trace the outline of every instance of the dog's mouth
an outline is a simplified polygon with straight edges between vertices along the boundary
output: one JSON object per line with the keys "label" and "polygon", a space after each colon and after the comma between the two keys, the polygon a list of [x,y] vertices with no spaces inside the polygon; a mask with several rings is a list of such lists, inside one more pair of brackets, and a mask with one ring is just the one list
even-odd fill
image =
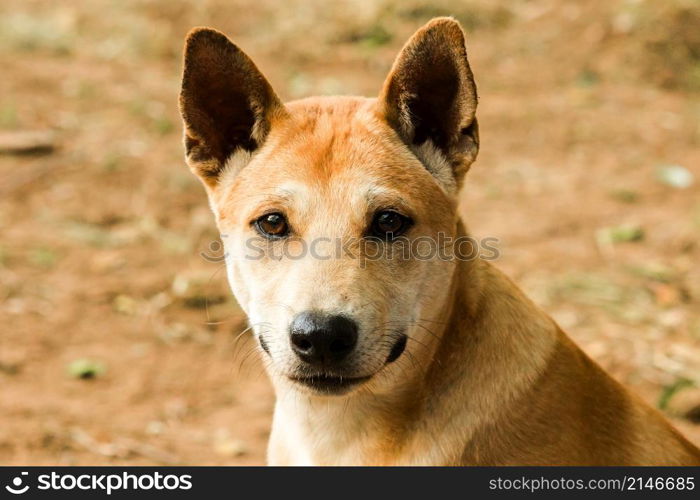
{"label": "dog's mouth", "polygon": [[399,338],[395,343],[392,348],[386,361],[387,364],[391,363],[395,361],[402,355],[405,350],[407,343],[408,338],[406,334],[402,334]]}
{"label": "dog's mouth", "polygon": [[346,393],[370,379],[372,376],[354,377],[348,377],[318,374],[311,376],[297,376],[289,377],[292,381],[296,383],[320,393],[330,395],[341,395]]}
{"label": "dog's mouth", "polygon": [[[342,395],[347,393],[371,379],[373,375],[363,376],[345,376],[333,374],[320,374],[302,375],[290,375],[288,378],[295,383],[318,393],[329,395]],[[397,360],[404,352],[407,344],[407,336],[403,333],[395,342],[384,364],[390,364]]]}

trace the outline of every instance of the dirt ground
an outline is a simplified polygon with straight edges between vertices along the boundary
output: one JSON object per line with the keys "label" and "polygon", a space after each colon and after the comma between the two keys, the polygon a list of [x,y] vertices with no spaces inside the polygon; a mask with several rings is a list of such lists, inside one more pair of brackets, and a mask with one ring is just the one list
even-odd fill
{"label": "dirt ground", "polygon": [[216,253],[217,234],[201,187],[184,165],[177,102],[183,37],[192,26],[209,25],[228,33],[251,56],[286,100],[314,94],[376,94],[399,47],[412,31],[434,15],[452,14],[463,22],[480,93],[481,154],[468,177],[461,210],[475,236],[498,237],[501,256],[497,265],[509,273],[593,358],[652,405],[660,406],[689,438],[700,445],[700,29],[700,4],[694,0],[557,2],[549,0],[513,1],[347,1],[335,2],[203,0],[78,0],[70,2],[3,0],[0,6],[0,132],[51,130],[56,145],[52,153],[25,155],[0,154],[0,464],[261,464],[263,460],[274,395],[245,332],[245,319],[228,292],[221,264],[202,259],[201,252]]}

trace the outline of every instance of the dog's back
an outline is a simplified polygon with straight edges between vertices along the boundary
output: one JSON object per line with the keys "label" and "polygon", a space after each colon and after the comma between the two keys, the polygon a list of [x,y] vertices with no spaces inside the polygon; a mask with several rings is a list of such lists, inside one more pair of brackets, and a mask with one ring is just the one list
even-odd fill
{"label": "dog's back", "polygon": [[[470,439],[461,458],[462,464],[508,465],[700,465],[700,451],[669,425],[661,415],[626,390],[607,374],[552,323],[554,342],[544,365],[534,373],[529,386],[500,406],[497,415]],[[490,269],[483,306],[488,309],[490,301],[501,302],[503,296],[512,297],[509,307],[519,307],[524,298],[505,277],[497,277],[497,273]],[[486,321],[478,327],[496,337],[520,334],[517,328],[497,331],[502,325]],[[470,397],[467,393],[464,404],[468,408]],[[499,299],[488,299],[493,294],[501,295]],[[463,333],[470,331],[468,320]],[[532,314],[531,305],[527,303],[528,314]],[[531,318],[527,324],[538,324]],[[529,356],[525,350],[520,356]],[[501,312],[507,316],[513,312]]]}

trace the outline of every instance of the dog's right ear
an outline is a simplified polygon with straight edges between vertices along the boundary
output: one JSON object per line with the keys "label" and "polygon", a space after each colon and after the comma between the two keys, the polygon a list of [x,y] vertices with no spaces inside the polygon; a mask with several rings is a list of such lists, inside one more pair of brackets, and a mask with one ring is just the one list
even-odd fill
{"label": "dog's right ear", "polygon": [[282,113],[284,108],[268,82],[248,56],[220,32],[207,28],[196,28],[189,33],[185,44],[184,67],[180,97],[180,109],[184,124],[187,161],[191,169],[211,188],[215,187],[219,176],[231,156],[240,151],[252,152],[260,147],[269,131],[271,120],[275,113]]}

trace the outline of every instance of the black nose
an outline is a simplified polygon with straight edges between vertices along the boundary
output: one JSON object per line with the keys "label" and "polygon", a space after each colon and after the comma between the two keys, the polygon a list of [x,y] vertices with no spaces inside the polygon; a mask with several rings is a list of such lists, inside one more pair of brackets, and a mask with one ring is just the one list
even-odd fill
{"label": "black nose", "polygon": [[358,334],[357,323],[343,316],[323,314],[317,311],[309,311],[298,314],[294,319],[290,327],[291,345],[294,352],[304,361],[310,364],[327,366],[339,362],[348,356],[356,346]]}

